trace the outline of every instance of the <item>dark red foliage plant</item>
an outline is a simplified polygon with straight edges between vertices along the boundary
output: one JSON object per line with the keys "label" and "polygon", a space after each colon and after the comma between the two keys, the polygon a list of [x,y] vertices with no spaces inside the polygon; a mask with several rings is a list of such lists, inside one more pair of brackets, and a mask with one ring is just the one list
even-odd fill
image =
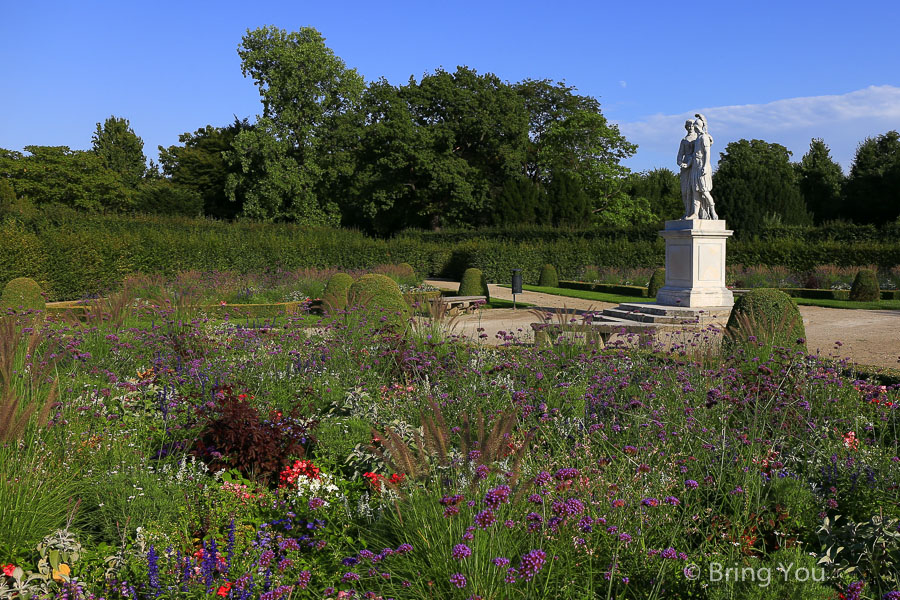
{"label": "dark red foliage plant", "polygon": [[201,410],[201,419],[206,419],[192,452],[214,471],[235,469],[249,479],[265,484],[271,481],[277,482],[277,475],[293,458],[301,458],[305,455],[307,446],[315,441],[311,433],[317,424],[316,420],[302,417],[300,407],[295,407],[289,416],[274,410],[266,417],[261,414],[251,395],[237,392],[230,386],[223,386],[214,392],[215,403],[206,403]]}

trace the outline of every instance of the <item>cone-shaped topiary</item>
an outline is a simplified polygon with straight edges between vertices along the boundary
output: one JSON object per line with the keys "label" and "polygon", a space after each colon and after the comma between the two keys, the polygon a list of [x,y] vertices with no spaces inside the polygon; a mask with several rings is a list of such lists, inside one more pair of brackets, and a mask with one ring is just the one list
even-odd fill
{"label": "cone-shaped topiary", "polygon": [[557,272],[554,266],[550,264],[546,264],[542,269],[539,280],[538,285],[542,287],[559,287],[559,281]]}
{"label": "cone-shaped topiary", "polygon": [[11,280],[6,284],[0,297],[0,307],[5,308],[30,310],[28,309],[34,309],[43,310],[46,306],[40,287],[33,279],[23,277]]}
{"label": "cone-shaped topiary", "polygon": [[410,285],[415,285],[418,283],[415,269],[408,263],[403,262],[397,265],[399,279],[399,283]]}
{"label": "cone-shaped topiary", "polygon": [[777,289],[763,288],[756,288],[750,290],[737,298],[727,322],[724,341],[727,351],[731,351],[737,346],[752,343],[758,347],[760,343],[766,347],[778,346],[791,348],[801,345],[805,351],[805,329],[801,315],[794,301],[785,293]]}
{"label": "cone-shaped topiary", "polygon": [[464,273],[458,289],[458,295],[463,296],[486,296],[486,301],[490,302],[490,295],[486,279],[482,271],[476,268],[468,268]]}
{"label": "cone-shaped topiary", "polygon": [[648,284],[648,297],[655,298],[659,289],[665,286],[665,268],[657,268],[653,273]]}
{"label": "cone-shaped topiary", "polygon": [[880,299],[880,290],[876,273],[868,269],[861,269],[857,274],[852,285],[849,297],[851,301],[874,301]]}
{"label": "cone-shaped topiary", "polygon": [[345,273],[335,273],[327,282],[323,295],[322,301],[326,310],[331,311],[345,310],[348,306],[348,294],[354,280],[351,276]]}
{"label": "cone-shaped topiary", "polygon": [[365,274],[351,285],[348,294],[348,305],[384,311],[390,323],[400,326],[404,326],[409,315],[409,306],[404,300],[398,284],[388,276],[377,274]]}

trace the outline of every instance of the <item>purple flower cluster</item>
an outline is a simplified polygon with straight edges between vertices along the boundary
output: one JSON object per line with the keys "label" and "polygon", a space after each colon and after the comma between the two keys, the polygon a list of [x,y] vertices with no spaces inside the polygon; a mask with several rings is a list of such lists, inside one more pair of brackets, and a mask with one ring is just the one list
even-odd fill
{"label": "purple flower cluster", "polygon": [[519,572],[520,571],[522,579],[526,580],[530,580],[541,571],[546,560],[546,553],[540,549],[533,549],[521,557]]}
{"label": "purple flower cluster", "polygon": [[472,552],[471,548],[465,544],[456,544],[453,549],[451,554],[453,558],[457,560],[461,560],[470,556]]}

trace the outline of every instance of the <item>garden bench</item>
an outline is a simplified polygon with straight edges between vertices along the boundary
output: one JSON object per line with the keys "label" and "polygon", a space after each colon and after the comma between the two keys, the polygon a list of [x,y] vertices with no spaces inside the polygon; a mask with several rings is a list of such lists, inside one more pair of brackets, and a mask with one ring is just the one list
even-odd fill
{"label": "garden bench", "polygon": [[439,300],[446,308],[451,316],[464,312],[472,312],[479,306],[485,304],[487,300],[486,296],[442,296]]}

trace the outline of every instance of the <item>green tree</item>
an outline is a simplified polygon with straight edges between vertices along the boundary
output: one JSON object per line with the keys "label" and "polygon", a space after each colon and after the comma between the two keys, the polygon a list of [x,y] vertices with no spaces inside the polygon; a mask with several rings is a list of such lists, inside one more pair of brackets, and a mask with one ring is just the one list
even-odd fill
{"label": "green tree", "polygon": [[529,117],[529,141],[526,160],[526,174],[537,182],[548,184],[555,174],[564,173],[577,177],[595,209],[601,209],[626,201],[618,196],[621,180],[630,171],[619,162],[636,153],[637,146],[627,141],[616,125],[608,123],[601,111],[599,102],[595,98],[574,93],[575,88],[562,82],[554,84],[549,80],[535,80],[527,79],[514,87],[523,100]]}
{"label": "green tree", "polygon": [[810,143],[810,149],[802,158],[797,167],[800,191],[808,208],[817,224],[827,221],[836,219],[840,216],[842,197],[842,188],[845,178],[840,166],[832,158],[828,147],[821,138],[813,138]]}
{"label": "green tree", "polygon": [[761,231],[766,217],[771,221],[778,218],[783,225],[804,225],[813,223],[799,188],[796,172],[790,162],[791,152],[781,145],[758,140],[750,141],[743,139],[728,144],[722,154],[713,178],[713,194],[718,214],[736,231],[749,233]]}
{"label": "green tree", "polygon": [[547,191],[547,199],[552,212],[552,222],[554,226],[569,226],[582,224],[589,222],[592,212],[590,203],[578,179],[568,172],[562,172],[555,175],[551,181]]}
{"label": "green tree", "polygon": [[506,181],[521,175],[527,138],[527,120],[521,101],[510,87],[491,74],[481,75],[465,67],[458,67],[454,73],[439,70],[398,88],[383,80],[370,84],[362,98],[363,122],[354,125],[359,133],[355,153],[355,174],[344,192],[335,196],[347,199],[342,206],[345,225],[354,225],[384,233],[390,233],[404,227],[434,228],[449,225],[485,224],[493,221],[494,200],[501,194]]}
{"label": "green tree", "polygon": [[639,204],[640,197],[647,201],[656,221],[674,220],[683,217],[684,207],[681,195],[680,176],[667,168],[658,168],[648,171],[630,174],[626,179],[623,190],[632,200]]}
{"label": "green tree", "polygon": [[858,146],[846,185],[846,201],[842,216],[862,223],[883,223],[896,220],[900,215],[900,132],[890,131],[874,138],[867,138]]}
{"label": "green tree", "polygon": [[226,185],[229,174],[238,175],[237,171],[226,161],[226,154],[230,152],[239,132],[252,128],[246,119],[242,121],[235,118],[235,122],[226,127],[215,127],[208,125],[191,133],[185,133],[179,136],[180,145],[172,145],[167,148],[159,147],[160,161],[163,173],[175,184],[193,191],[202,198],[203,214],[222,219],[231,219],[237,216],[243,208],[241,200],[238,196],[235,202],[230,201],[226,193]]}
{"label": "green tree", "polygon": [[125,184],[132,188],[136,188],[147,169],[146,158],[143,152],[143,140],[136,135],[127,119],[111,116],[102,124],[97,122],[95,131],[92,137],[92,150],[101,158],[103,166],[117,173]]}
{"label": "green tree", "polygon": [[506,180],[500,193],[495,200],[492,215],[494,224],[499,225],[537,224],[541,225],[548,224],[552,221],[552,212],[544,191],[524,175]]}
{"label": "green tree", "polygon": [[119,173],[107,168],[99,155],[91,151],[73,151],[65,146],[25,146],[27,155],[19,152],[0,149],[0,172],[11,178],[17,196],[21,199],[25,198],[37,205],[57,203],[92,212],[125,210],[134,206],[134,192],[122,179]]}
{"label": "green tree", "polygon": [[287,219],[309,224],[338,223],[337,204],[317,196],[317,189],[323,177],[324,164],[323,149],[328,148],[327,135],[340,115],[355,110],[364,87],[363,78],[353,69],[349,69],[325,44],[324,38],[313,28],[305,27],[296,32],[289,32],[273,27],[263,27],[246,33],[238,50],[244,75],[252,78],[259,89],[264,111],[253,127],[238,132],[228,164],[236,171],[228,176],[226,192],[233,202],[243,195],[245,215],[262,220]]}

